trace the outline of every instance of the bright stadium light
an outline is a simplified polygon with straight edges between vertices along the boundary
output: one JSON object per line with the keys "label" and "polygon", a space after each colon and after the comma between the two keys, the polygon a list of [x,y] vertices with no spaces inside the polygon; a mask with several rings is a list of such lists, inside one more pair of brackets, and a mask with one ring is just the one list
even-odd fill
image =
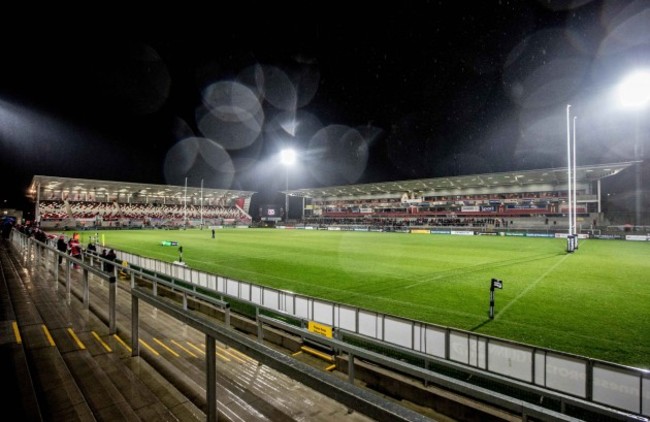
{"label": "bright stadium light", "polygon": [[632,108],[641,108],[650,102],[650,71],[638,71],[629,75],[622,81],[618,87],[618,97],[622,106]]}
{"label": "bright stadium light", "polygon": [[288,192],[289,188],[289,168],[295,163],[296,159],[296,153],[292,148],[288,148],[281,151],[280,157],[281,159],[281,163],[285,166],[286,170],[285,210],[285,223],[289,222],[288,221],[289,215],[289,196]]}
{"label": "bright stadium light", "polygon": [[627,76],[617,87],[617,91],[619,102],[623,107],[636,110],[636,124],[634,150],[635,170],[635,218],[634,225],[638,226],[642,224],[641,219],[641,172],[640,161],[643,157],[640,156],[640,144],[639,146],[641,110],[645,108],[650,102],[650,71],[641,70],[643,71],[636,71]]}

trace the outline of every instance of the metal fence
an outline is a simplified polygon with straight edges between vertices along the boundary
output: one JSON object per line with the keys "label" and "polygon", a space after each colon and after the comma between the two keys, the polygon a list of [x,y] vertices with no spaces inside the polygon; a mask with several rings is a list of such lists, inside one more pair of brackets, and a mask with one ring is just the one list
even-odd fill
{"label": "metal fence", "polygon": [[[206,350],[205,356],[206,378],[205,385],[206,421],[218,421],[216,378],[216,353],[215,342],[218,341],[243,351],[252,358],[329,397],[334,397],[340,403],[373,419],[409,422],[427,422],[431,419],[413,410],[394,402],[386,400],[379,395],[298,361],[288,360],[284,354],[267,347],[230,327],[228,315],[228,304],[217,299],[207,297],[188,289],[183,289],[174,284],[179,280],[166,281],[137,270],[138,278],[153,284],[151,291],[132,284],[130,291],[131,310],[130,314],[131,356],[140,356],[139,329],[141,320],[148,317],[139,311],[139,302],[143,301],[188,326],[205,334]],[[135,275],[136,271],[117,263],[112,273],[98,269],[93,261],[75,259],[51,246],[45,245],[16,231],[12,231],[12,244],[32,268],[38,266],[46,275],[53,274],[56,280],[60,279],[58,256],[62,256],[66,294],[71,298],[72,283],[71,270],[74,264],[82,275],[80,289],[85,309],[100,309],[108,315],[109,333],[116,334],[117,290],[116,273],[122,271]],[[156,293],[158,283],[177,290],[183,295],[188,294],[223,309],[226,314],[225,322],[219,325],[211,319],[198,317],[187,309],[187,304],[184,300],[182,306],[160,299]],[[108,297],[100,299],[100,303],[90,304],[89,272],[103,282],[109,281]],[[527,406],[528,411],[532,414],[546,414],[535,406]],[[565,421],[571,420],[560,415],[554,420]],[[102,258],[95,258],[100,262],[107,262]]]}
{"label": "metal fence", "polygon": [[219,276],[183,266],[123,252],[117,252],[119,261],[193,284],[212,291],[220,295],[251,303],[296,318],[315,322],[381,341],[388,347],[402,348],[458,363],[540,387],[643,416],[650,416],[650,371],[533,346],[466,331],[370,311],[354,307]]}
{"label": "metal fence", "polygon": [[[533,346],[475,333],[375,312],[215,275],[176,264],[164,262],[116,250],[118,257],[116,271],[120,268],[124,270],[136,268],[153,272],[152,279],[167,278],[173,282],[181,282],[213,292],[226,300],[230,298],[301,320],[327,325],[341,332],[347,332],[380,342],[387,349],[410,351],[482,371],[529,385],[545,389],[641,416],[650,416],[650,371]],[[27,246],[27,238],[17,235],[14,241]]]}

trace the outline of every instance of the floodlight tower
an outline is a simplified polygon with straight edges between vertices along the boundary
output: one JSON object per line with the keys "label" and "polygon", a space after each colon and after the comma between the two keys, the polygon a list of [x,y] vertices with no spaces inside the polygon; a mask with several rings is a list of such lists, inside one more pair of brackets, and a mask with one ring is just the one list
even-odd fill
{"label": "floodlight tower", "polygon": [[617,90],[620,104],[624,107],[636,110],[636,121],[634,151],[635,167],[635,226],[641,225],[641,169],[639,161],[643,155],[640,151],[640,127],[641,112],[650,101],[650,71],[646,70],[641,71],[636,71],[627,76],[619,85]]}
{"label": "floodlight tower", "polygon": [[285,223],[289,222],[288,221],[289,213],[289,168],[295,163],[296,159],[296,153],[292,148],[287,148],[282,150],[280,156],[282,164],[285,166],[286,171],[285,210]]}

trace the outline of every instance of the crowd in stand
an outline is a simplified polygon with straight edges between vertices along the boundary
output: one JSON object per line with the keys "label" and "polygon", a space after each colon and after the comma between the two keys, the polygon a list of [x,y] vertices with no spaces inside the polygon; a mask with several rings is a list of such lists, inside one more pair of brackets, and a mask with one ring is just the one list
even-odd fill
{"label": "crowd in stand", "polygon": [[432,215],[453,212],[462,212],[464,208],[473,208],[475,213],[485,211],[502,214],[511,213],[517,214],[529,209],[531,214],[552,213],[559,213],[562,199],[566,199],[566,192],[523,192],[521,193],[486,194],[443,195],[439,196],[422,196],[418,197],[405,193],[401,196],[352,199],[340,198],[316,198],[312,200],[313,209],[321,215],[332,217],[345,217],[345,214],[359,214],[381,215],[385,217],[389,217],[394,214],[415,214],[422,213]]}
{"label": "crowd in stand", "polygon": [[[98,253],[96,244],[91,238],[85,250],[80,242],[78,233],[73,233],[72,237],[62,234],[55,234],[46,232],[36,225],[26,224],[13,224],[12,228],[47,245],[54,247],[61,253],[69,255],[73,258],[84,261],[85,257],[93,256],[102,258],[101,260],[97,260],[96,263],[103,270],[109,273],[113,272],[114,268],[112,262],[116,262],[117,256],[114,249],[102,249],[101,253]],[[57,263],[62,264],[64,260],[60,255]],[[78,268],[77,264],[73,263],[71,268]]]}
{"label": "crowd in stand", "polygon": [[52,221],[68,219],[83,220],[94,220],[98,222],[111,222],[121,220],[129,221],[129,225],[134,224],[161,224],[165,222],[176,223],[180,221],[205,219],[210,220],[225,219],[245,222],[251,218],[240,209],[234,206],[214,205],[199,206],[191,204],[146,204],[142,203],[126,204],[115,202],[81,202],[77,201],[65,202],[61,200],[48,200],[38,202],[41,221]]}
{"label": "crowd in stand", "polygon": [[[542,220],[546,226],[553,227],[553,221],[561,219],[565,211],[563,203],[565,192],[530,192],[495,194],[476,194],[429,196],[416,197],[413,193],[400,196],[355,198],[314,198],[311,202],[311,209],[305,223],[318,224],[363,224],[381,227],[508,227],[511,222],[523,218],[529,218],[532,225],[539,226]],[[83,201],[76,197],[69,196],[42,200],[38,203],[40,221],[52,229],[73,224],[70,220],[74,220],[74,226],[131,227],[170,227],[175,228],[183,226],[246,224],[252,223],[250,216],[232,202],[214,201],[207,205],[185,204],[172,198],[164,203],[121,202],[117,200],[105,201]],[[578,214],[592,221],[585,204],[579,205]]]}
{"label": "crowd in stand", "polygon": [[367,226],[382,229],[415,228],[433,228],[437,227],[458,228],[492,228],[496,229],[503,228],[512,228],[516,227],[541,228],[549,229],[554,228],[562,228],[566,225],[564,219],[550,219],[543,216],[539,217],[486,218],[466,217],[459,216],[457,217],[406,218],[355,217],[357,218],[347,217],[336,218],[326,217],[316,217],[306,218],[303,223],[323,226],[332,225],[363,226]]}

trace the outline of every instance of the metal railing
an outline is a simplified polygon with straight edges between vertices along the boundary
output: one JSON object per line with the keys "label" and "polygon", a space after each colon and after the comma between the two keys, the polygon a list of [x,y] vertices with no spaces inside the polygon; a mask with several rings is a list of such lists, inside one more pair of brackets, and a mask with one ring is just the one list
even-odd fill
{"label": "metal railing", "polygon": [[[131,274],[131,344],[132,356],[140,356],[139,325],[143,316],[139,311],[139,301],[144,301],[182,323],[203,333],[206,338],[206,383],[205,387],[207,407],[206,417],[208,421],[216,421],[218,417],[216,390],[216,348],[215,344],[217,340],[238,350],[265,365],[278,371],[326,396],[334,398],[340,403],[351,409],[377,420],[412,421],[432,421],[428,417],[398,404],[387,400],[375,393],[351,384],[296,360],[256,341],[229,327],[229,316],[224,324],[217,323],[214,319],[188,311],[186,300],[180,305],[158,298],[156,286],[160,284],[180,292],[184,297],[191,296],[220,308],[228,315],[229,309],[228,303],[179,286],[173,282],[159,279],[155,276],[114,262],[116,271],[121,270]],[[111,334],[115,333],[116,295],[116,273],[99,270],[91,263],[76,259],[58,251],[53,247],[37,241],[14,230],[11,235],[15,249],[33,269],[42,264],[45,273],[52,273],[59,281],[59,270],[58,257],[62,256],[66,272],[65,281],[67,294],[71,295],[71,283],[70,268],[77,264],[82,273],[84,305],[89,305],[89,283],[87,275],[91,273],[110,283],[108,307]],[[151,292],[133,282],[134,278],[150,283],[152,287]],[[95,257],[101,262],[110,262],[103,258]]]}
{"label": "metal railing", "polygon": [[[119,271],[130,274],[132,287],[135,277],[150,282],[155,296],[159,284],[183,295],[183,309],[187,310],[186,296],[190,295],[223,308],[234,301],[246,302],[255,308],[254,317],[268,322],[267,318],[260,314],[260,310],[294,318],[304,326],[309,321],[330,325],[339,335],[355,336],[364,342],[383,349],[389,354],[404,354],[414,356],[426,363],[420,369],[426,370],[430,365],[442,367],[517,389],[520,392],[533,392],[537,398],[552,397],[560,403],[560,414],[567,403],[574,407],[590,410],[618,420],[645,420],[650,410],[650,371],[639,369],[546,349],[529,346],[511,341],[451,328],[396,317],[230,279],[184,267],[124,253],[118,251],[119,261],[126,261],[127,265],[115,263],[114,276]],[[218,299],[202,291],[214,292]],[[426,383],[430,378],[420,376]],[[399,367],[389,367],[394,370],[404,369]]]}
{"label": "metal railing", "polygon": [[639,416],[650,416],[650,371],[544,348],[537,347],[472,332],[389,315],[228,278],[177,265],[118,251],[118,256],[132,267],[142,268],[173,279],[180,283],[187,283],[211,292],[226,301],[239,301],[297,319],[316,322],[382,342],[384,348],[404,349],[479,369],[486,373],[498,375],[543,388],[549,392],[558,392]]}

